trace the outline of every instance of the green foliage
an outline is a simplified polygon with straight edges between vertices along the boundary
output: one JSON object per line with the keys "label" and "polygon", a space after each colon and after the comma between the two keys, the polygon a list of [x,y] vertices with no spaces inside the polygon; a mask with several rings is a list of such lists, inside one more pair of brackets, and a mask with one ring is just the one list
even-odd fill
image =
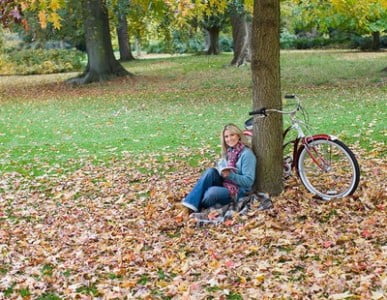
{"label": "green foliage", "polygon": [[45,276],[52,276],[54,268],[51,264],[48,264],[44,265],[41,271],[42,275]]}
{"label": "green foliage", "polygon": [[100,294],[97,288],[94,284],[90,284],[92,285],[82,286],[76,289],[76,292],[81,294],[88,295],[96,297],[100,295]]}
{"label": "green foliage", "polygon": [[14,288],[16,284],[14,283],[12,283],[11,286],[10,286],[6,289],[4,291],[4,296],[7,297],[11,296],[14,292]]}
{"label": "green foliage", "polygon": [[30,292],[29,288],[23,288],[19,290],[19,293],[22,298],[25,298],[31,296],[31,292]]}
{"label": "green foliage", "polygon": [[[23,19],[28,26],[26,28],[25,24],[13,24],[12,31],[18,33],[25,43],[33,44],[33,48],[45,48],[46,41],[54,40],[63,41],[74,46],[81,45],[84,41],[84,37],[83,20],[81,16],[81,1],[67,0],[64,7],[64,1],[60,0],[41,3],[42,5],[34,8],[30,7],[23,11]],[[47,6],[49,3],[55,7],[51,8],[55,11],[54,18],[51,18],[47,10]]]}
{"label": "green foliage", "polygon": [[[153,40],[148,43],[144,48],[147,53],[176,53],[180,54],[187,53],[201,53],[204,49],[204,39],[201,33],[197,33],[190,36],[185,36],[180,33],[182,32],[173,32],[171,41],[165,40]],[[219,39],[219,48],[221,52],[232,52],[232,40],[229,36],[225,35],[221,35]]]}
{"label": "green foliage", "polygon": [[315,27],[319,32],[326,32],[332,28],[352,31],[361,34],[368,34],[372,32],[383,32],[387,27],[387,2],[384,0],[332,0],[328,1],[314,0],[305,1],[299,0],[287,0],[288,8],[292,7],[291,21],[292,27],[296,30],[308,30]]}
{"label": "green foliage", "polygon": [[5,57],[3,53],[4,49],[4,37],[3,32],[1,26],[0,27],[0,70],[5,67],[6,63],[5,65]]}
{"label": "green foliage", "polygon": [[231,13],[239,14],[241,14],[240,15],[245,13],[245,9],[244,2],[243,0],[229,0],[227,6],[227,14],[233,14]]}
{"label": "green foliage", "polygon": [[229,52],[233,51],[232,46],[233,48],[233,43],[231,38],[226,36],[220,36],[219,41],[219,45],[221,53],[222,52]]}
{"label": "green foliage", "polygon": [[280,44],[282,49],[305,49],[322,48],[332,44],[336,43],[336,39],[330,39],[319,35],[310,37],[304,36],[300,36],[291,33],[285,29],[281,32],[280,39]]}
{"label": "green foliage", "polygon": [[291,33],[286,29],[285,29],[281,32],[280,37],[280,45],[282,49],[290,49],[295,48],[295,42],[297,38],[297,36],[296,35]]}
{"label": "green foliage", "polygon": [[301,37],[294,40],[294,48],[298,49],[302,49],[321,48],[329,44],[330,42],[328,39],[321,37],[310,38],[306,37]]}
{"label": "green foliage", "polygon": [[7,68],[2,68],[0,73],[7,74],[44,74],[64,72],[75,71],[81,70],[84,66],[83,62],[84,58],[84,53],[74,50],[60,50],[54,49],[50,50],[36,49],[26,49],[24,50],[14,50],[7,53],[6,56]]}
{"label": "green foliage", "polygon": [[206,29],[215,28],[221,28],[225,25],[226,19],[226,15],[222,14],[214,14],[212,15],[204,16],[203,20],[202,18],[199,23],[201,27]]}
{"label": "green foliage", "polygon": [[[337,30],[331,30],[328,37],[328,35],[314,34],[306,34],[303,32],[298,35],[290,32],[285,28],[281,31],[280,40],[281,49],[310,49],[333,48],[371,50],[373,46],[373,41],[372,37],[368,35],[364,36],[358,34]],[[387,47],[387,36],[383,34],[380,38],[381,49]]]}
{"label": "green foliage", "polygon": [[142,285],[146,285],[150,278],[149,278],[148,274],[142,274],[140,279],[138,281],[139,284]]}
{"label": "green foliage", "polygon": [[[351,38],[350,42],[351,42],[350,46],[353,48],[357,48],[364,51],[371,50],[373,47],[373,40],[371,36],[365,36],[353,35]],[[380,43],[382,48],[387,48],[387,35],[385,35],[380,37]]]}
{"label": "green foliage", "polygon": [[243,297],[238,293],[231,292],[228,296],[227,294],[227,300],[243,300]]}
{"label": "green foliage", "polygon": [[38,297],[37,300],[61,300],[62,298],[57,295],[58,294],[52,293],[44,293],[44,294]]}
{"label": "green foliage", "polygon": [[189,35],[184,33],[183,31],[174,31],[171,35],[171,40],[152,40],[146,45],[145,50],[149,53],[180,53],[178,54],[187,53],[197,53],[202,51],[204,42],[202,35],[198,33]]}
{"label": "green foliage", "polygon": [[2,29],[0,25],[0,56],[3,51],[4,47],[4,34]]}

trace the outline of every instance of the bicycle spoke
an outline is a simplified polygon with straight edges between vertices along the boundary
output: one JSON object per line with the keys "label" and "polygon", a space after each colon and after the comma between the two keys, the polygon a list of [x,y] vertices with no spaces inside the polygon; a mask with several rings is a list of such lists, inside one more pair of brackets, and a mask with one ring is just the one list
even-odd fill
{"label": "bicycle spoke", "polygon": [[308,190],[323,197],[327,198],[339,197],[347,194],[353,190],[357,177],[355,177],[356,171],[352,157],[348,154],[347,150],[335,142],[324,140],[310,142],[311,145],[307,145],[301,155],[300,160],[302,160],[299,166],[301,170],[300,175],[301,179]]}

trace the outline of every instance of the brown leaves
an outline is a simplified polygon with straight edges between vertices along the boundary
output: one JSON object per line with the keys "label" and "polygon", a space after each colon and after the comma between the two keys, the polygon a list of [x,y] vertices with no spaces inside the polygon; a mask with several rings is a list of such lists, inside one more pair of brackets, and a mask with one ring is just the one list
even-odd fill
{"label": "brown leaves", "polygon": [[[327,202],[315,200],[294,177],[288,181],[284,193],[274,199],[274,208],[268,212],[250,211],[247,216],[235,216],[230,223],[217,226],[197,227],[189,222],[188,214],[178,204],[210,162],[205,160],[201,167],[193,168],[171,154],[161,162],[148,157],[129,157],[108,167],[88,165],[72,174],[28,179],[15,173],[3,175],[0,181],[0,297],[15,298],[29,291],[33,299],[50,292],[66,298],[89,299],[99,297],[106,299],[123,298],[159,299],[168,297],[174,299],[202,299],[210,297],[225,299],[235,297],[267,299],[280,298],[303,299],[312,298],[344,299],[348,298],[383,299],[385,287],[386,222],[385,211],[385,165],[375,157],[360,162],[364,174],[358,191],[354,196]],[[150,162],[149,170],[162,170],[164,162],[173,163],[172,172],[144,172],[144,162]],[[186,157],[180,152],[177,157]]]}

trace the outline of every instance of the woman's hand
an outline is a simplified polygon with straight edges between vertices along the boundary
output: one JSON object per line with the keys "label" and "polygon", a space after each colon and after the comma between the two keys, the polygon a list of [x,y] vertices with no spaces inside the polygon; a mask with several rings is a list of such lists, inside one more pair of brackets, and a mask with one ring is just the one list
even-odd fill
{"label": "woman's hand", "polygon": [[231,171],[229,170],[223,170],[221,174],[222,177],[225,178],[226,178],[230,175]]}

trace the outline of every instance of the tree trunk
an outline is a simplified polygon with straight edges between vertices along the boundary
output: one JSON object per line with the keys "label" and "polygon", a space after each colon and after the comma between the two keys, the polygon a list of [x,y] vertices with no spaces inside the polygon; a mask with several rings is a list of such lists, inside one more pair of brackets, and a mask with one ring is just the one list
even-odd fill
{"label": "tree trunk", "polygon": [[128,25],[127,21],[126,16],[119,16],[118,20],[118,24],[116,29],[118,38],[119,49],[120,55],[120,61],[129,61],[134,60],[131,50],[130,42],[128,32]]}
{"label": "tree trunk", "polygon": [[372,32],[372,39],[373,37],[372,46],[372,50],[375,51],[379,51],[380,49],[380,32]]}
{"label": "tree trunk", "polygon": [[211,55],[215,55],[219,54],[219,39],[220,27],[213,27],[205,29],[208,31],[209,37],[209,45],[207,51],[206,49],[206,54]]}
{"label": "tree trunk", "polygon": [[70,83],[79,84],[84,84],[92,82],[108,80],[113,77],[131,75],[130,73],[123,68],[119,62],[115,59],[112,47],[107,10],[103,0],[82,0],[82,6],[84,21],[86,48],[88,59],[88,65],[84,73],[79,77],[70,80]]}
{"label": "tree trunk", "polygon": [[[280,109],[282,108],[280,85],[280,9],[279,0],[254,0],[254,11],[252,35],[252,61],[251,66],[252,70],[253,90],[253,109],[258,109],[262,107]],[[277,113],[273,113],[264,118],[258,119],[254,126],[253,149],[257,157],[257,165],[256,180],[254,186],[255,191],[266,192],[272,195],[277,195],[281,193],[283,189],[283,153],[282,149],[283,141],[282,135],[283,127],[282,115]]]}
{"label": "tree trunk", "polygon": [[250,49],[251,45],[251,25],[246,19],[246,15],[243,13],[234,12],[236,13],[231,13],[230,17],[232,29],[233,42],[234,48],[234,55],[230,65],[237,66],[241,66],[247,62],[251,61],[251,53]]}

